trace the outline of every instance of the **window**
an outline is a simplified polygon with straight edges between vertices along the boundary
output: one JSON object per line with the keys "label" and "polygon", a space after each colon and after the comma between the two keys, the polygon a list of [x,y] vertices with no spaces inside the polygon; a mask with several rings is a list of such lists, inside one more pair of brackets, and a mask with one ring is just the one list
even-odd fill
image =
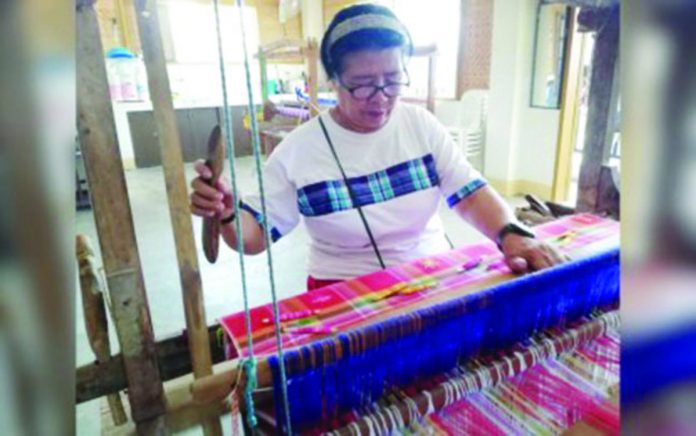
{"label": "window", "polygon": [[[212,3],[200,3],[187,0],[160,1],[158,7],[160,14],[163,42],[168,61],[179,63],[193,63],[218,64],[218,50],[214,7]],[[243,63],[243,54],[241,42],[241,27],[239,21],[239,13],[236,7],[227,5],[220,5],[219,10],[225,61],[227,63]],[[245,7],[243,10],[248,52],[251,57],[256,52],[259,45],[259,36],[256,12],[255,8]]]}
{"label": "window", "polygon": [[537,12],[532,71],[532,79],[530,95],[530,106],[537,108],[559,109],[564,70],[564,58],[566,53],[570,20],[574,18],[572,9],[562,4],[548,4],[538,3]]}
{"label": "window", "polygon": [[[439,54],[436,63],[436,98],[455,98],[460,14],[460,0],[434,0],[427,2],[420,0],[393,0],[379,2],[392,9],[409,30],[415,46],[437,45]],[[414,58],[409,66],[409,71],[414,89],[417,97],[424,97],[427,89],[427,60]]]}

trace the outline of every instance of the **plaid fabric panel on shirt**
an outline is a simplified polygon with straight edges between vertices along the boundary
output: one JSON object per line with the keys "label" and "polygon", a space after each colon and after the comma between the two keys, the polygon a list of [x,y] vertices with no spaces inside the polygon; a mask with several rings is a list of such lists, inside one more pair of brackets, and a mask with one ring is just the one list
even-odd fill
{"label": "plaid fabric panel on shirt", "polygon": [[450,208],[454,207],[458,203],[462,200],[468,197],[478,190],[486,185],[485,181],[481,179],[474,179],[465,185],[453,194],[447,198],[447,203]]}
{"label": "plaid fabric panel on shirt", "polygon": [[[246,203],[240,201],[239,204],[240,209],[249,212],[254,218],[260,226],[265,226],[266,220],[264,216],[261,212],[256,210],[252,207]],[[270,231],[270,235],[272,242],[275,242],[283,236],[278,229],[272,226],[271,225]]]}
{"label": "plaid fabric panel on shirt", "polygon": [[386,201],[421,190],[428,189],[439,185],[439,180],[436,170],[433,156],[429,154],[419,158],[407,161],[367,175],[347,179],[353,191],[357,205],[353,203],[348,188],[343,180],[333,180],[315,183],[298,189],[298,204],[301,215],[313,217],[323,215]]}

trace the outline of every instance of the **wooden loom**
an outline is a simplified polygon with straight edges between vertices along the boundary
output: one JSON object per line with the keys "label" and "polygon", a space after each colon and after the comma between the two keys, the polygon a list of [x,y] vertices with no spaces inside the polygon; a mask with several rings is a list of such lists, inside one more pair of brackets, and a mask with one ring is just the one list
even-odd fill
{"label": "wooden loom", "polygon": [[[139,23],[151,85],[156,118],[162,142],[167,183],[173,189],[168,194],[176,213],[172,213],[177,244],[188,248],[178,250],[183,256],[180,261],[187,313],[191,314],[187,333],[155,342],[150,324],[147,297],[143,283],[118,148],[115,142],[101,48],[91,0],[78,1],[78,86],[78,103],[81,141],[89,172],[101,249],[113,308],[113,313],[123,352],[98,363],[78,368],[78,403],[128,388],[131,418],[135,421],[138,431],[145,433],[161,431],[168,417],[170,429],[185,408],[195,415],[185,426],[219,414],[220,401],[213,401],[200,408],[193,394],[211,392],[200,387],[213,387],[228,392],[228,374],[217,367],[212,371],[208,362],[217,363],[223,359],[215,340],[214,327],[200,326],[200,320],[205,318],[200,302],[201,298],[196,262],[191,260],[188,242],[178,240],[189,233],[181,206],[185,203],[185,195],[181,195],[180,163],[172,146],[177,141],[165,140],[177,136],[171,106],[167,102],[167,79],[157,35],[156,11],[147,0],[135,2],[140,17],[151,17]],[[163,386],[163,382],[192,373],[200,380],[192,384],[191,376],[170,382]],[[260,372],[270,386],[271,370]],[[215,425],[206,425],[206,434],[216,434]],[[215,371],[214,377],[204,375]],[[222,385],[214,382],[222,380]]]}
{"label": "wooden loom", "polygon": [[[260,48],[257,56],[259,60],[261,71],[262,94],[264,105],[264,120],[260,127],[260,134],[264,152],[268,156],[289,131],[293,130],[297,124],[317,115],[320,105],[318,94],[318,73],[317,69],[318,53],[316,41],[310,39],[305,43],[298,40],[283,39],[266,45]],[[309,99],[308,110],[296,107],[286,108],[278,107],[269,101],[267,87],[267,66],[269,62],[279,63],[290,62],[300,63],[305,62],[308,69]],[[413,56],[427,59],[427,74],[426,95],[424,99],[403,97],[403,101],[424,105],[430,112],[434,113],[435,103],[435,79],[436,61],[438,53],[436,45],[414,47]]]}
{"label": "wooden loom", "polygon": [[[262,96],[264,111],[264,118],[259,127],[260,137],[264,151],[267,157],[283,138],[300,123],[316,115],[319,111],[318,90],[318,51],[317,42],[311,38],[306,41],[289,39],[283,39],[261,46],[257,55],[260,67]],[[304,63],[307,70],[307,78],[309,94],[307,109],[303,107],[278,107],[269,100],[267,85],[267,67],[269,63]]]}
{"label": "wooden loom", "polygon": [[[319,107],[318,94],[318,49],[317,42],[311,38],[306,41],[287,39],[280,40],[260,47],[257,56],[260,65],[261,73],[262,98],[264,103],[268,100],[267,83],[267,63],[306,63],[308,72],[309,103],[310,117],[316,116]],[[414,47],[413,57],[423,57],[427,59],[428,73],[427,93],[425,100],[412,99],[405,100],[424,104],[430,112],[434,112],[435,98],[435,82],[436,60],[438,52],[436,45]]]}
{"label": "wooden loom", "polygon": [[[496,248],[488,243],[466,247],[284,300],[280,303],[285,359],[291,390],[302,397],[301,403],[308,403],[307,392],[325,399],[311,411],[290,405],[294,432],[328,431],[343,427],[338,433],[359,431],[366,434],[375,421],[391,416],[380,432],[400,431],[427,423],[434,411],[459,407],[478,392],[495,392],[496,386],[519,382],[543,370],[542,362],[569,359],[577,363],[576,348],[581,357],[596,339],[613,342],[603,353],[618,353],[616,306],[618,302],[618,223],[588,215],[576,215],[539,228],[538,234],[567,253],[588,259],[510,282],[512,275],[503,264]],[[260,359],[258,382],[260,387],[274,386],[277,419],[263,409],[259,414],[265,432],[287,432],[278,394],[279,375],[270,305],[251,309],[254,350]],[[594,381],[605,396],[584,402],[584,412],[555,426],[569,426],[598,414],[604,417],[593,424],[611,432],[618,427],[618,407],[610,402],[618,380],[618,362],[615,358],[606,369],[606,377]],[[235,368],[193,383],[194,398],[204,401],[227,394],[240,375]],[[230,338],[230,354],[246,356],[247,339],[243,312],[221,320]],[[502,350],[550,327],[555,333],[545,335],[538,345],[514,348],[509,354],[472,366],[471,358],[487,359],[485,350]],[[410,354],[409,360],[418,361],[403,380],[396,375],[400,356]],[[413,391],[413,386],[429,386],[410,400],[389,398],[399,392]],[[503,327],[485,320],[493,313],[510,318]],[[377,387],[363,384],[367,376],[382,380]],[[598,309],[611,311],[588,320],[583,317]],[[261,407],[268,407],[268,392],[258,395]],[[339,385],[361,386],[356,392],[341,391]],[[513,312],[522,306],[526,312],[521,315]],[[389,368],[392,375],[387,377],[383,368]],[[318,375],[311,383],[308,374]],[[561,283],[565,290],[553,289]],[[429,349],[424,357],[418,351]],[[446,340],[437,341],[444,332]]]}
{"label": "wooden loom", "polygon": [[318,106],[318,49],[316,40],[310,38],[306,41],[289,39],[283,39],[261,46],[257,55],[259,61],[261,72],[262,99],[265,103],[268,99],[267,85],[268,81],[267,76],[267,67],[268,63],[304,63],[307,68],[307,77],[310,100],[309,101],[309,109],[312,116],[316,115]]}

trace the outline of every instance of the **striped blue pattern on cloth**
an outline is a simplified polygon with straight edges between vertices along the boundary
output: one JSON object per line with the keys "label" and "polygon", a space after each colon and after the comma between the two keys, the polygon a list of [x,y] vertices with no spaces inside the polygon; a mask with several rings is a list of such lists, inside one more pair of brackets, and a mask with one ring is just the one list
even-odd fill
{"label": "striped blue pattern on cloth", "polygon": [[482,179],[474,179],[453,194],[447,198],[447,203],[450,208],[454,207],[458,203],[462,200],[468,197],[478,190],[486,185],[486,182]]}
{"label": "striped blue pattern on cloth", "polygon": [[[250,213],[254,218],[260,226],[264,226],[266,221],[264,215],[246,203],[240,201],[239,204],[240,209],[244,210]],[[272,242],[275,242],[283,236],[275,227],[271,227],[270,231],[270,235]]]}
{"label": "striped blue pattern on cloth", "polygon": [[[433,156],[429,154],[423,157],[403,162],[371,174],[348,179],[354,193],[357,205],[362,206],[383,202],[418,191],[438,186],[440,182],[436,170]],[[303,216],[314,217],[350,209],[356,207],[350,197],[349,192],[343,180],[331,180],[316,183],[302,187],[297,191],[299,211]]]}

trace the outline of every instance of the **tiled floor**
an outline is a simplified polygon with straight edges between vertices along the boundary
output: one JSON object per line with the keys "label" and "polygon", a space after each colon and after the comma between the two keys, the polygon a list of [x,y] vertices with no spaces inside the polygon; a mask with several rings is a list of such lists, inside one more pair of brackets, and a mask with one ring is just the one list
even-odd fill
{"label": "tiled floor", "polygon": [[[159,338],[181,331],[185,325],[178,271],[165,191],[164,177],[160,167],[125,172],[139,250],[155,336]],[[243,306],[238,255],[230,249],[222,249],[217,264],[209,265],[203,255],[200,242],[201,220],[193,218],[193,226],[199,253],[199,264],[203,284],[206,315],[209,325],[222,315],[242,310]],[[279,299],[303,292],[306,278],[305,260],[308,237],[303,227],[299,226],[296,230],[281,239],[272,249],[274,274]],[[267,260],[264,254],[245,258],[248,284],[251,291],[250,306],[256,306],[270,301]],[[483,239],[480,234],[462,221],[443,204],[441,214],[447,232],[455,246],[467,244]],[[99,406],[97,400],[78,406],[77,427],[79,435],[99,435]],[[82,316],[81,300],[78,291],[76,313],[76,361],[78,366],[93,361],[93,355],[89,346]],[[238,179],[241,191],[251,191],[255,185],[254,161],[250,158],[239,158],[237,162]],[[88,235],[97,247],[96,231],[91,211],[77,212],[75,232]],[[112,327],[112,351],[117,352],[118,344]],[[192,168],[189,164],[186,168],[187,179],[191,180],[195,176]],[[513,199],[512,204],[518,204],[519,200]]]}

